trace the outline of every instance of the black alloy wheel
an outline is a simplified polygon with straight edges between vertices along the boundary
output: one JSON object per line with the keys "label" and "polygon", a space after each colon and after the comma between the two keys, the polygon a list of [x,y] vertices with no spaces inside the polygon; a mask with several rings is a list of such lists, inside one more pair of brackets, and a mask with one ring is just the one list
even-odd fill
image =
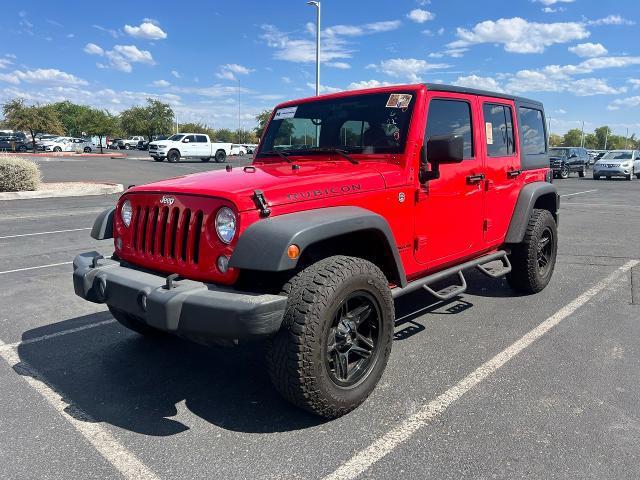
{"label": "black alloy wheel", "polygon": [[546,227],[543,231],[538,241],[537,248],[537,258],[539,273],[542,278],[547,275],[553,255],[553,248],[554,244],[553,239],[553,233],[549,227]]}
{"label": "black alloy wheel", "polygon": [[350,294],[339,306],[333,317],[332,326],[328,331],[325,361],[325,367],[330,378],[338,387],[349,388],[361,382],[370,372],[379,353],[379,336],[382,326],[380,308],[375,298],[366,291],[357,291]]}

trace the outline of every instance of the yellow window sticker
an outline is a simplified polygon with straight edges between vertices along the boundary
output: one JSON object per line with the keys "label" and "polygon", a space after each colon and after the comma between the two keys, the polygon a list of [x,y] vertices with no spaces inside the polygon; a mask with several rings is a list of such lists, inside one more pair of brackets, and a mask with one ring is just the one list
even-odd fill
{"label": "yellow window sticker", "polygon": [[403,109],[408,107],[412,98],[412,94],[391,94],[386,104],[386,107],[391,108],[398,108]]}

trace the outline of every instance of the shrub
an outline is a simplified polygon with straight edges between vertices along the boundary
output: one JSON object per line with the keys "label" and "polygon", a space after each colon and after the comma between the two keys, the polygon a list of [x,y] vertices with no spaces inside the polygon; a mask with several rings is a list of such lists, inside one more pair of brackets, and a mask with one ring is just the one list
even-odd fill
{"label": "shrub", "polygon": [[0,192],[12,192],[19,191],[36,190],[40,184],[41,174],[37,164],[28,160],[13,156],[3,156],[0,156]]}

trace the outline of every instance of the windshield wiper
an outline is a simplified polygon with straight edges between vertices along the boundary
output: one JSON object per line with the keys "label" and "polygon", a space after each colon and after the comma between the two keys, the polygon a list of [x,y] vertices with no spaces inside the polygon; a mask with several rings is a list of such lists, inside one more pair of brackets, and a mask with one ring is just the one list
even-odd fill
{"label": "windshield wiper", "polygon": [[268,155],[272,155],[274,154],[279,156],[289,163],[292,163],[292,160],[287,156],[290,155],[289,151],[275,150],[272,151],[266,152],[263,154]]}
{"label": "windshield wiper", "polygon": [[359,164],[359,162],[350,156],[347,151],[338,148],[328,147],[315,147],[308,150],[309,151],[335,153],[339,154],[353,164]]}

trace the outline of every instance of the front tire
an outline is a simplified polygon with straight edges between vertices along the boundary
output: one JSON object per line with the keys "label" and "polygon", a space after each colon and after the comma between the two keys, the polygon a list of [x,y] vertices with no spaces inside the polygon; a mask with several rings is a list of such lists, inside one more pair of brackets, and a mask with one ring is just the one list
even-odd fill
{"label": "front tire", "polygon": [[594,173],[593,175],[593,179],[595,180],[599,180],[600,179],[600,175]]}
{"label": "front tire", "polygon": [[505,277],[512,288],[527,294],[538,293],[546,287],[552,276],[556,262],[557,250],[557,226],[554,218],[548,210],[534,209],[528,224],[523,241],[513,247],[512,252],[509,257],[513,270]]}
{"label": "front tire", "polygon": [[162,162],[164,161],[164,157],[153,157],[155,162]]}
{"label": "front tire", "polygon": [[84,153],[91,153],[92,149],[89,147],[85,147],[84,149]]}
{"label": "front tire", "polygon": [[299,407],[326,418],[337,418],[358,407],[372,392],[382,375],[391,349],[394,323],[394,305],[387,279],[377,266],[363,259],[344,256],[334,256],[322,260],[301,271],[285,284],[281,292],[289,297],[281,329],[269,342],[267,361],[270,375],[275,388],[283,397]]}
{"label": "front tire", "polygon": [[180,153],[176,150],[172,150],[167,154],[167,158],[168,162],[173,163],[177,163],[180,159]]}
{"label": "front tire", "polygon": [[583,165],[582,169],[578,172],[578,174],[580,178],[584,178],[586,174],[586,169],[587,167]]}
{"label": "front tire", "polygon": [[54,147],[53,150],[55,152],[60,152],[62,151],[61,147]]}
{"label": "front tire", "polygon": [[137,333],[144,336],[158,336],[163,333],[162,331],[149,326],[142,320],[115,307],[108,306],[109,310],[112,315],[120,324]]}
{"label": "front tire", "polygon": [[563,165],[560,170],[559,176],[563,179],[567,179],[569,176],[569,170],[568,166],[564,165]]}

